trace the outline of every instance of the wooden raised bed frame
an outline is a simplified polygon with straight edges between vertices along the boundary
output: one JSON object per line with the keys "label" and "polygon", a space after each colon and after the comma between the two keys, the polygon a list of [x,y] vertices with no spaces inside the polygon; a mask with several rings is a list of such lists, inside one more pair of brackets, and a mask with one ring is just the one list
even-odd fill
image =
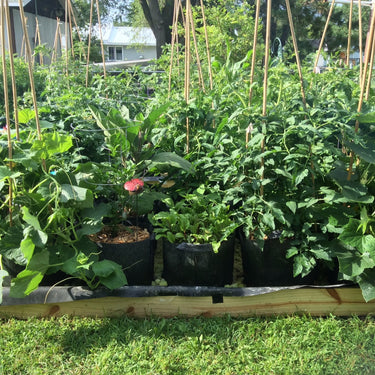
{"label": "wooden raised bed frame", "polygon": [[[278,315],[307,314],[313,316],[327,316],[331,314],[336,316],[367,315],[375,313],[375,301],[365,302],[360,289],[356,287],[329,286],[325,287],[256,288],[204,288],[196,295],[190,296],[185,292],[194,291],[196,286],[189,289],[178,287],[174,290],[169,288],[125,287],[118,291],[110,293],[88,291],[79,287],[71,288],[57,287],[52,290],[41,288],[37,297],[14,300],[7,298],[5,289],[3,303],[0,307],[0,318],[6,318],[13,317],[23,319],[34,317],[58,317],[63,315],[93,317],[115,317],[126,316],[140,318],[154,316],[166,318],[178,316],[194,317],[199,316],[210,317],[228,315],[235,317],[268,316]],[[73,294],[76,289],[80,290],[77,297]],[[63,297],[61,303],[57,300],[62,293]]]}

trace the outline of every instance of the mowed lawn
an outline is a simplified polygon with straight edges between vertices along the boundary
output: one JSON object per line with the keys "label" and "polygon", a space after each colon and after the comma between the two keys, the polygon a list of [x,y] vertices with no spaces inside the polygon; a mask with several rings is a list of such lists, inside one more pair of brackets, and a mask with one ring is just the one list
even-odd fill
{"label": "mowed lawn", "polygon": [[319,374],[350,375],[375,374],[375,321],[373,317],[361,318],[357,317],[341,318],[333,316],[317,318],[305,316],[235,319],[228,316],[223,318],[179,318],[167,319],[151,318],[147,319],[113,318],[98,319],[65,317],[56,319],[34,319],[26,320],[6,319],[0,320],[0,374],[150,374]]}

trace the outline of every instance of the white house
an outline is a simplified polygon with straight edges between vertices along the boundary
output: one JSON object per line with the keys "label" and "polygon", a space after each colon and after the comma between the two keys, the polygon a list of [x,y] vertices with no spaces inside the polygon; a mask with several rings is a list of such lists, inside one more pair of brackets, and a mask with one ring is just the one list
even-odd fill
{"label": "white house", "polygon": [[156,40],[150,28],[116,26],[110,25],[103,33],[103,43],[105,50],[107,61],[120,61],[147,60],[156,58]]}

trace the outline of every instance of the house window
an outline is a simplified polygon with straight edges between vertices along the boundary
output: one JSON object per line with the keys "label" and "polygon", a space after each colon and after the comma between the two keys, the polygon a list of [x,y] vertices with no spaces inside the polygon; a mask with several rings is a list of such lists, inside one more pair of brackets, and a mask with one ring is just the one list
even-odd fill
{"label": "house window", "polygon": [[122,60],[122,47],[108,47],[108,57],[110,61]]}

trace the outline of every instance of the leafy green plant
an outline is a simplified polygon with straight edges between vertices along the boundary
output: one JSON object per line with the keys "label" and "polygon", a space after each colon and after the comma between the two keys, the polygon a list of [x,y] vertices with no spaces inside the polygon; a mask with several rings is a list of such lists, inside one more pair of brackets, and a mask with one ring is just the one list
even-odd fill
{"label": "leafy green plant", "polygon": [[172,243],[180,243],[184,242],[198,244],[211,243],[214,251],[217,252],[222,241],[226,240],[229,236],[233,234],[237,226],[232,219],[229,205],[222,202],[222,194],[216,190],[202,186],[190,193],[181,196],[182,200],[174,202],[169,198],[162,200],[168,206],[169,210],[160,212],[154,215],[149,215],[149,218],[154,227],[154,231],[157,239],[161,238],[165,238]]}
{"label": "leafy green plant", "polygon": [[[53,132],[47,132],[39,139],[34,139],[30,142],[30,130],[22,133],[29,140],[16,143],[12,160],[7,161],[13,164],[12,170],[6,165],[0,166],[0,189],[5,198],[1,210],[4,219],[0,226],[0,246],[3,259],[21,266],[21,270],[11,281],[11,296],[21,297],[30,293],[37,288],[44,276],[61,270],[71,277],[81,279],[93,289],[101,284],[113,289],[126,284],[126,278],[119,264],[107,261],[98,261],[97,247],[88,239],[88,235],[95,233],[101,228],[101,222],[106,210],[104,206],[94,207],[93,191],[81,185],[83,175],[66,169],[59,161],[59,156],[67,152],[73,146],[71,137]],[[12,188],[12,199],[10,199],[9,188]]]}

